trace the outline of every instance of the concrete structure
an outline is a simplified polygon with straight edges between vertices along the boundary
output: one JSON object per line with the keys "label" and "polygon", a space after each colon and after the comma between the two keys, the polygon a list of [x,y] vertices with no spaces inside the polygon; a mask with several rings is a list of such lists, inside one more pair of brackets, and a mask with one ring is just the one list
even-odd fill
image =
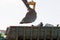
{"label": "concrete structure", "polygon": [[60,40],[60,27],[42,27],[30,26],[32,27],[24,26],[10,26],[6,32],[7,38],[9,40]]}

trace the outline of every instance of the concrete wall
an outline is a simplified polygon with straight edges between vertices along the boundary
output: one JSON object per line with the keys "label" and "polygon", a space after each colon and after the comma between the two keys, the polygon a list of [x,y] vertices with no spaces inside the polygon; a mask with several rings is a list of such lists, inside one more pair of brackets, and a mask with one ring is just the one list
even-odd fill
{"label": "concrete wall", "polygon": [[18,36],[24,37],[25,35],[25,38],[32,38],[30,37],[35,38],[41,38],[39,39],[48,38],[49,39],[54,38],[58,38],[59,40],[60,36],[60,27],[31,27],[19,26],[11,26],[8,34],[7,33],[8,37],[10,34],[11,37],[15,37],[16,38]]}

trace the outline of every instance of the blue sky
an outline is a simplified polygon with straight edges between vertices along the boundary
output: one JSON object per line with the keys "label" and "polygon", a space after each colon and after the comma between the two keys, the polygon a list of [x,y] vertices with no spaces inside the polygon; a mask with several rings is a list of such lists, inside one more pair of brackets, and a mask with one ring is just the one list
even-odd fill
{"label": "blue sky", "polygon": [[[28,24],[19,24],[19,22],[23,19],[27,12],[27,10],[23,2],[21,1],[23,0],[0,0],[0,29],[7,30],[5,29],[10,26],[14,26],[18,25],[16,26],[26,25],[27,26],[28,25],[29,26],[33,24],[33,25],[37,25],[41,22],[43,22],[45,26],[46,22],[47,23],[55,25],[60,24],[60,0],[34,0],[36,3],[36,8],[35,9],[37,13],[37,18],[35,22]],[[30,1],[32,0],[27,0]]]}

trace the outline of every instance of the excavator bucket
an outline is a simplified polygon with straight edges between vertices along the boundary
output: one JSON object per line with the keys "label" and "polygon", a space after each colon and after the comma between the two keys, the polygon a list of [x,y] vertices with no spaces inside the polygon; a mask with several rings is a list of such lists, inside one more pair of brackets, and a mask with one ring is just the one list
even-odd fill
{"label": "excavator bucket", "polygon": [[36,18],[36,14],[35,10],[32,9],[31,11],[30,9],[29,13],[28,11],[26,15],[20,23],[22,24],[23,23],[30,23],[34,22]]}
{"label": "excavator bucket", "polygon": [[28,4],[27,0],[22,0],[26,6],[28,10],[28,11],[26,15],[20,23],[20,24],[27,23],[31,23],[35,21],[36,17],[35,5],[36,4],[31,3],[32,4],[34,5],[33,9],[31,8],[30,8],[29,4],[30,6],[30,2],[28,5],[27,2]]}

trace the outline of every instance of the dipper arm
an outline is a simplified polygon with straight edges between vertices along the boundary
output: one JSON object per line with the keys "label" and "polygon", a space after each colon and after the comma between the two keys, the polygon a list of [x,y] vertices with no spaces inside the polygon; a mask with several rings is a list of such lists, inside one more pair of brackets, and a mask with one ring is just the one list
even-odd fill
{"label": "dipper arm", "polygon": [[27,4],[27,0],[22,0],[28,9],[30,9],[29,4]]}

